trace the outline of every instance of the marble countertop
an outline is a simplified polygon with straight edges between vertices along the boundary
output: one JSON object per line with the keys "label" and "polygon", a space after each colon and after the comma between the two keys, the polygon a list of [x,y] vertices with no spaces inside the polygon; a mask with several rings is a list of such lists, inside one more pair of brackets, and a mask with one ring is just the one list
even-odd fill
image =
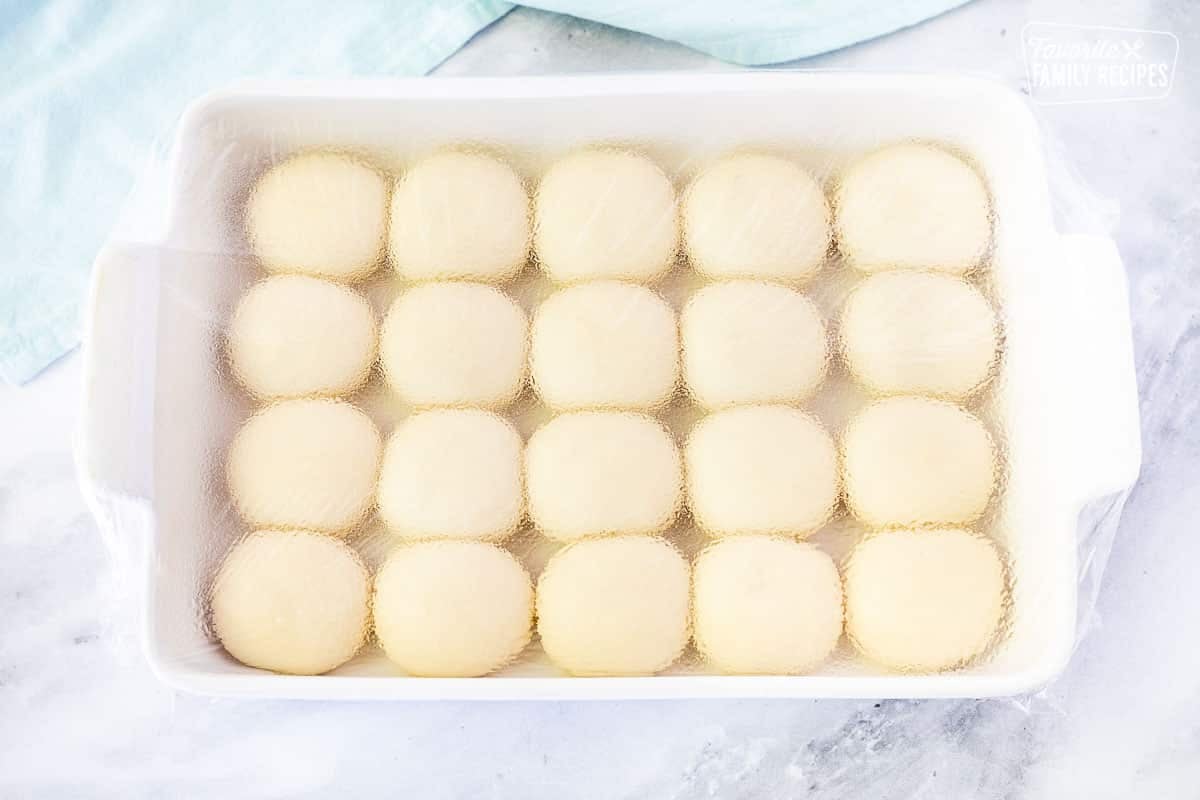
{"label": "marble countertop", "polygon": [[[1038,115],[1054,152],[1058,187],[1075,187],[1057,204],[1062,231],[1107,231],[1116,238],[1130,274],[1146,460],[1140,481],[1126,499],[1088,631],[1063,677],[1036,698],[976,701],[693,701],[556,703],[316,703],[219,700],[173,693],[158,683],[142,658],[115,566],[76,486],[70,446],[79,404],[80,358],[73,353],[25,388],[0,387],[0,797],[357,797],[378,793],[426,798],[565,797],[1059,798],[1196,797],[1200,783],[1200,580],[1200,539],[1193,530],[1200,513],[1196,476],[1200,470],[1200,150],[1195,133],[1200,126],[1200,9],[1182,0],[1125,0],[1109,3],[982,0],[908,31],[807,61],[805,67],[951,70],[991,75],[1019,89],[1026,85],[1019,35],[1027,20],[1043,20],[1173,31],[1181,42],[1174,90],[1162,101],[1041,107]],[[682,47],[568,18],[520,9],[480,35],[439,69],[440,74],[518,74],[617,70],[730,68]],[[1080,529],[1086,533],[1111,513],[1107,503],[1086,513]]]}

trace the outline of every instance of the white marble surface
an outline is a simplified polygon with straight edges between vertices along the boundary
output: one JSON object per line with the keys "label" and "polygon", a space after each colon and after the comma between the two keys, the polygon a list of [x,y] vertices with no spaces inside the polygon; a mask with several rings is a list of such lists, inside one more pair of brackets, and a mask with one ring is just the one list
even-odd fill
{"label": "white marble surface", "polygon": [[[1123,798],[1200,796],[1200,645],[1197,641],[1200,492],[1200,408],[1196,388],[1200,372],[1200,139],[1199,12],[1186,0],[1035,3],[982,0],[917,28],[807,62],[805,66],[960,70],[996,76],[1019,88],[1024,81],[1018,31],[1030,19],[1171,30],[1181,38],[1180,65],[1171,97],[1157,102],[1042,108],[1040,120],[1060,151],[1062,168],[1091,185],[1098,214],[1079,214],[1080,202],[1062,203],[1063,230],[1109,230],[1117,239],[1130,271],[1146,457],[1141,480],[1128,499],[1099,593],[1096,618],[1064,676],[1040,697],[1022,701],[898,702],[739,701],[383,704],[248,702],[175,695],[158,684],[141,658],[113,563],[75,485],[71,453],[81,361],[73,354],[26,388],[0,387],[0,797],[276,797],[321,796],[508,797]],[[444,74],[727,68],[678,46],[524,9],[485,32],[440,69]]]}

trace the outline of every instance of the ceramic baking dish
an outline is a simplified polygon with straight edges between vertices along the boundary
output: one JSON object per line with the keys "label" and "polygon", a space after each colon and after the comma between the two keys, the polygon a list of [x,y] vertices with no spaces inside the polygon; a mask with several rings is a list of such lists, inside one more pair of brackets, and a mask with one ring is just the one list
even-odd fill
{"label": "ceramic baking dish", "polygon": [[[723,697],[947,697],[1009,695],[1038,687],[1062,669],[1076,641],[1077,517],[1082,504],[1131,485],[1141,458],[1126,281],[1115,247],[1103,238],[1059,235],[1053,227],[1042,150],[1035,121],[1019,97],[992,83],[956,77],[774,72],[764,73],[330,82],[247,82],[196,101],[179,124],[165,176],[143,192],[137,223],[114,237],[96,260],[86,327],[86,384],[79,462],[85,492],[119,553],[132,554],[129,589],[143,599],[145,648],[161,679],[180,689],[223,695],[358,699],[513,699]],[[990,182],[996,213],[995,250],[987,286],[1002,308],[1006,353],[987,413],[1004,435],[1008,478],[989,528],[1011,558],[1012,610],[1005,637],[991,657],[961,671],[937,675],[892,675],[843,654],[815,674],[792,677],[720,676],[688,661],[668,674],[633,678],[564,677],[535,652],[497,675],[473,679],[412,678],[398,674],[375,649],[326,676],[277,676],[237,664],[212,639],[204,622],[203,593],[221,553],[242,530],[221,486],[222,453],[247,407],[220,367],[221,330],[233,302],[254,274],[236,217],[249,183],[265,163],[298,149],[326,145],[361,148],[396,165],[447,142],[474,141],[505,149],[526,173],[535,176],[545,159],[588,141],[642,142],[676,176],[713,154],[752,144],[783,149],[825,177],[846,158],[885,142],[912,138],[937,140],[970,155]]]}

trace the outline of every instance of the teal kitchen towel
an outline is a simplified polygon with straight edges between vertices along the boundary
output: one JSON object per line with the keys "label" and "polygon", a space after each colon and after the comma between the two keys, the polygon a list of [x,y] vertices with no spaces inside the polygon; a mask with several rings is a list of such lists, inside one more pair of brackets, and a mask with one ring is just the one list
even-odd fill
{"label": "teal kitchen towel", "polygon": [[[111,227],[153,141],[164,137],[189,100],[238,77],[414,75],[427,72],[513,6],[498,0],[255,0],[217,0],[161,3],[148,0],[46,0],[42,2],[0,2],[0,244],[0,378],[23,383],[75,345],[89,265]],[[602,2],[598,0],[536,0],[529,4],[677,41],[726,60],[742,64],[776,63],[835,49],[907,26],[961,4],[966,0],[788,0]]]}
{"label": "teal kitchen towel", "polygon": [[0,376],[11,383],[25,382],[76,344],[89,266],[112,226],[153,142],[164,137],[189,100],[238,77],[418,75],[430,70],[512,6],[497,0],[341,0],[193,0],[186,2],[147,0],[50,0],[44,3],[0,0],[0,219]]}
{"label": "teal kitchen towel", "polygon": [[744,65],[775,64],[831,51],[908,27],[969,2],[963,0],[693,0],[524,0],[521,4],[556,11],[675,41],[726,61]]}

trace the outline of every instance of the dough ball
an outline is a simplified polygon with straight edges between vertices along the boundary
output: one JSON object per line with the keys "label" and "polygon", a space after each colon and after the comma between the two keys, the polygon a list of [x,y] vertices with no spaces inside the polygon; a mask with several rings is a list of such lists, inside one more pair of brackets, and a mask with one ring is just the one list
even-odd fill
{"label": "dough ball", "polygon": [[508,164],[485,154],[460,151],[446,151],[429,156],[413,165],[396,184],[391,205],[390,256],[401,277],[410,280],[463,279],[494,283],[511,280],[527,262],[531,232],[529,198],[521,179]]}
{"label": "dough ball", "polygon": [[662,298],[647,288],[627,283],[604,281],[566,288],[548,297],[535,312],[532,323],[531,368],[534,387],[547,405],[560,409],[608,407],[647,410],[665,403],[674,392],[679,372],[678,338],[675,314]]}
{"label": "dough ball", "polygon": [[699,175],[683,197],[683,234],[691,261],[698,273],[715,278],[743,277],[802,282],[816,274],[824,260],[830,244],[829,212],[821,185],[801,167],[789,160],[773,156],[743,153],[722,158]]}
{"label": "dough ball", "polygon": [[895,271],[873,275],[862,282],[849,296],[842,313],[840,328],[844,356],[851,373],[866,389],[881,394],[925,394],[961,399],[981,386],[990,378],[998,351],[996,313],[977,289],[955,277],[925,272]]}
{"label": "dough ball", "polygon": [[381,259],[386,225],[387,184],[382,174],[366,164],[348,155],[317,152],[292,157],[267,171],[254,186],[247,207],[247,234],[253,251],[269,273],[300,273],[337,280],[357,280],[373,272]]}
{"label": "dough ball", "polygon": [[380,458],[381,436],[372,421],[361,410],[345,402],[320,399],[299,399],[279,402],[266,407],[251,417],[234,437],[228,456],[228,481],[233,500],[244,519],[253,527],[302,528],[328,532],[346,530],[362,520],[372,504]]}
{"label": "dough ball", "polygon": [[853,164],[842,177],[835,194],[836,223],[840,249],[853,265],[865,273],[893,269],[925,269],[961,274],[979,265],[989,247],[992,230],[989,194],[981,176],[965,162],[941,148],[923,144],[899,144],[878,150]]}
{"label": "dough ball", "polygon": [[675,193],[670,180],[654,162],[636,153],[598,149],[578,152],[555,163],[541,180],[535,197],[536,231],[536,252],[542,268],[553,281],[567,283],[599,278],[618,278],[646,282],[662,276],[672,267],[678,244],[678,228]]}
{"label": "dough ball", "polygon": [[364,642],[368,628],[370,582],[367,571],[357,554],[342,541],[318,533],[300,530],[282,531],[263,530],[250,534],[229,551],[212,586],[211,604],[213,627],[224,648],[245,665],[283,673],[313,675],[330,671],[352,658]]}
{"label": "dough ball", "polygon": [[696,560],[693,570],[694,635],[699,649],[709,663],[723,672],[749,674],[795,674],[810,670],[826,659],[835,647],[842,632],[843,614],[841,579],[831,558],[814,546],[779,537],[745,536],[725,538],[706,548]]}
{"label": "dough ball", "polygon": [[525,381],[527,350],[527,318],[513,300],[495,288],[480,284],[451,282],[426,284],[408,289],[396,299],[384,320],[380,346],[382,367],[389,384],[405,401],[420,406],[436,405],[500,407],[516,398]]}
{"label": "dough ball", "polygon": [[376,636],[388,657],[410,674],[421,676],[471,677],[484,675],[502,667],[518,655],[531,639],[533,590],[528,574],[510,553],[491,544],[469,541],[432,541],[395,548],[376,575],[373,605]]}
{"label": "dough ball", "polygon": [[991,541],[964,530],[899,530],[885,531],[869,536],[854,549],[846,565],[847,632],[852,642],[866,657],[893,669],[909,671],[939,671],[959,666],[984,651],[995,638],[1003,614],[1005,591],[1004,567]]}
{"label": "dough ball", "polygon": [[838,499],[837,453],[832,438],[812,416],[788,406],[742,406],[716,412],[702,419],[692,430],[685,453],[689,500],[698,527],[713,535],[750,534],[782,534],[806,537],[826,523]]}
{"label": "dough ball", "polygon": [[340,285],[301,275],[280,275],[256,284],[240,299],[228,329],[228,350],[234,375],[249,392],[259,398],[282,398],[315,395],[337,395],[354,391],[366,382],[376,354],[376,326],[374,314],[364,297]]}
{"label": "dough ball", "polygon": [[846,496],[850,511],[871,526],[938,524],[963,524],[981,517],[995,488],[997,470],[995,445],[980,420],[956,405],[936,400],[914,397],[896,397],[877,402],[859,413],[846,428],[843,445]]}
{"label": "dough ball", "polygon": [[499,540],[514,532],[522,515],[521,437],[509,422],[490,412],[474,409],[442,409],[419,413],[404,420],[392,434],[385,448],[379,486],[379,513],[387,525],[400,536],[413,539],[464,538]]}
{"label": "dough ball", "polygon": [[678,658],[689,638],[689,565],[682,555],[662,538],[642,536],[621,536],[578,542],[558,552],[550,559],[537,584],[537,626],[545,652],[556,665],[574,675],[648,675],[666,668]]}
{"label": "dough ball", "polygon": [[776,284],[746,281],[711,284],[694,294],[681,313],[684,375],[689,390],[699,403],[710,408],[745,403],[799,402],[813,394],[825,376],[828,358],[827,337],[820,313],[812,302],[799,292]]}
{"label": "dough ball", "polygon": [[643,415],[618,412],[580,412],[558,416],[536,431],[530,439],[526,451],[526,478],[530,516],[545,536],[565,541],[600,534],[644,534],[662,531],[672,523],[682,505],[683,482],[680,456],[673,438],[659,422]]}

